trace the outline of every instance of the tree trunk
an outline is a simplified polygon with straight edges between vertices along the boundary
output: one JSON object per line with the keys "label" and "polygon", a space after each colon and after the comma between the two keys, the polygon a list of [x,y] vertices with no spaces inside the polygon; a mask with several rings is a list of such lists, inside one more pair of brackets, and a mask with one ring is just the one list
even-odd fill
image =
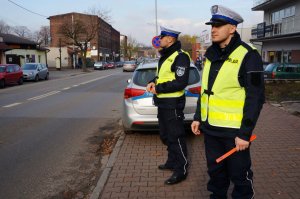
{"label": "tree trunk", "polygon": [[87,62],[86,55],[87,53],[86,52],[88,51],[84,50],[82,52],[82,61],[83,59],[82,70],[83,72],[87,72],[88,71],[87,68]]}

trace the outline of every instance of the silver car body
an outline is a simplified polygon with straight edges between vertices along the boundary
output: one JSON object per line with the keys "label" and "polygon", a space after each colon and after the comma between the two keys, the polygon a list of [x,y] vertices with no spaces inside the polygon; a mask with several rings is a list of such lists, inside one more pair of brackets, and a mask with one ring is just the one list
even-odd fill
{"label": "silver car body", "polygon": [[136,69],[136,65],[135,61],[125,61],[123,65],[123,71],[126,71],[131,72],[135,70]]}
{"label": "silver car body", "polygon": [[49,77],[49,72],[47,66],[45,64],[37,63],[26,63],[22,66],[23,74],[23,79],[26,80],[32,80],[39,81],[37,80],[42,79],[47,80]]}
{"label": "silver car body", "polygon": [[105,62],[95,62],[94,64],[94,68],[95,70],[100,69],[102,70],[106,69],[105,64]]}
{"label": "silver car body", "polygon": [[[153,103],[153,95],[146,91],[146,86],[149,81],[155,77],[156,69],[158,62],[151,62],[153,63],[140,64],[134,73],[132,78],[128,80],[129,83],[124,92],[122,119],[124,130],[125,132],[138,131],[158,130],[157,107]],[[186,102],[184,111],[185,117],[185,123],[192,123],[196,107],[199,94],[201,87],[201,75],[197,68],[191,63],[190,72],[189,85],[185,88]],[[140,93],[135,96],[131,97],[129,91]],[[139,85],[135,84],[138,82],[143,82]]]}

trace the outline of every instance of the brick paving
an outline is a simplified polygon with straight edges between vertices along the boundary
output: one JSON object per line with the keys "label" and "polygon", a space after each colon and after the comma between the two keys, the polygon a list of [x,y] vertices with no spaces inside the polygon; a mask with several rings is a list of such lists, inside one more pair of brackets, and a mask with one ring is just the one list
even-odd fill
{"label": "brick paving", "polygon": [[[165,162],[166,154],[166,148],[161,142],[157,133],[135,133],[137,134],[127,135],[125,138],[113,167],[100,196],[101,199],[122,198],[205,198],[209,198],[209,193],[206,189],[206,184],[208,180],[203,140],[203,136],[196,137],[191,134],[188,138],[189,159],[191,164],[189,170],[189,175],[186,180],[181,183],[170,186],[164,185],[164,181],[172,174],[171,171],[162,171],[157,169],[158,165]],[[300,193],[300,117],[292,115],[282,109],[265,104],[255,131],[258,137],[252,145],[251,151],[254,175],[255,199],[300,199]]]}

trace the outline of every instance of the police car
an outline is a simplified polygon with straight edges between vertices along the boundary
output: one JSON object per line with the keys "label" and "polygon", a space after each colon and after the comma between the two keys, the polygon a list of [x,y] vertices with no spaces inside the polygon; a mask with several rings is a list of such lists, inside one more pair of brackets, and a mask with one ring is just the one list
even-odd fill
{"label": "police car", "polygon": [[[125,133],[131,133],[134,131],[145,131],[158,130],[157,107],[153,103],[153,97],[152,93],[146,91],[146,87],[149,81],[151,81],[156,75],[156,69],[158,64],[157,60],[149,63],[140,64],[133,74],[132,78],[128,80],[128,84],[124,91],[124,95],[122,117],[123,127]],[[184,110],[185,116],[185,122],[188,126],[192,122],[196,107],[198,98],[200,92],[201,86],[201,74],[192,62],[190,66],[189,80],[188,85],[185,89],[186,101],[186,105]]]}

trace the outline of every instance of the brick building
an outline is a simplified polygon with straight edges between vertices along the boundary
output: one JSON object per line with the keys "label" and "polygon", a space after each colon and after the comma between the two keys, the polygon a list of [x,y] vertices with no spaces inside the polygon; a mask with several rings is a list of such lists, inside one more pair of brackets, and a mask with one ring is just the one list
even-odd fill
{"label": "brick building", "polygon": [[[52,65],[54,65],[56,61],[54,60],[61,56],[59,53],[63,53],[62,62],[62,67],[72,66],[74,67],[79,64],[80,56],[81,56],[77,48],[73,47],[71,39],[68,41],[60,31],[61,26],[68,20],[72,26],[76,21],[80,21],[86,25],[86,26],[90,25],[97,24],[98,28],[96,31],[96,36],[88,43],[88,47],[87,58],[89,58],[93,61],[112,60],[118,61],[120,58],[120,33],[116,30],[109,24],[96,15],[92,15],[73,12],[59,15],[51,16],[48,18],[50,21],[50,31],[51,41],[50,48],[52,52],[49,53],[49,62],[52,61]],[[61,47],[61,52],[60,49],[60,45]]]}

